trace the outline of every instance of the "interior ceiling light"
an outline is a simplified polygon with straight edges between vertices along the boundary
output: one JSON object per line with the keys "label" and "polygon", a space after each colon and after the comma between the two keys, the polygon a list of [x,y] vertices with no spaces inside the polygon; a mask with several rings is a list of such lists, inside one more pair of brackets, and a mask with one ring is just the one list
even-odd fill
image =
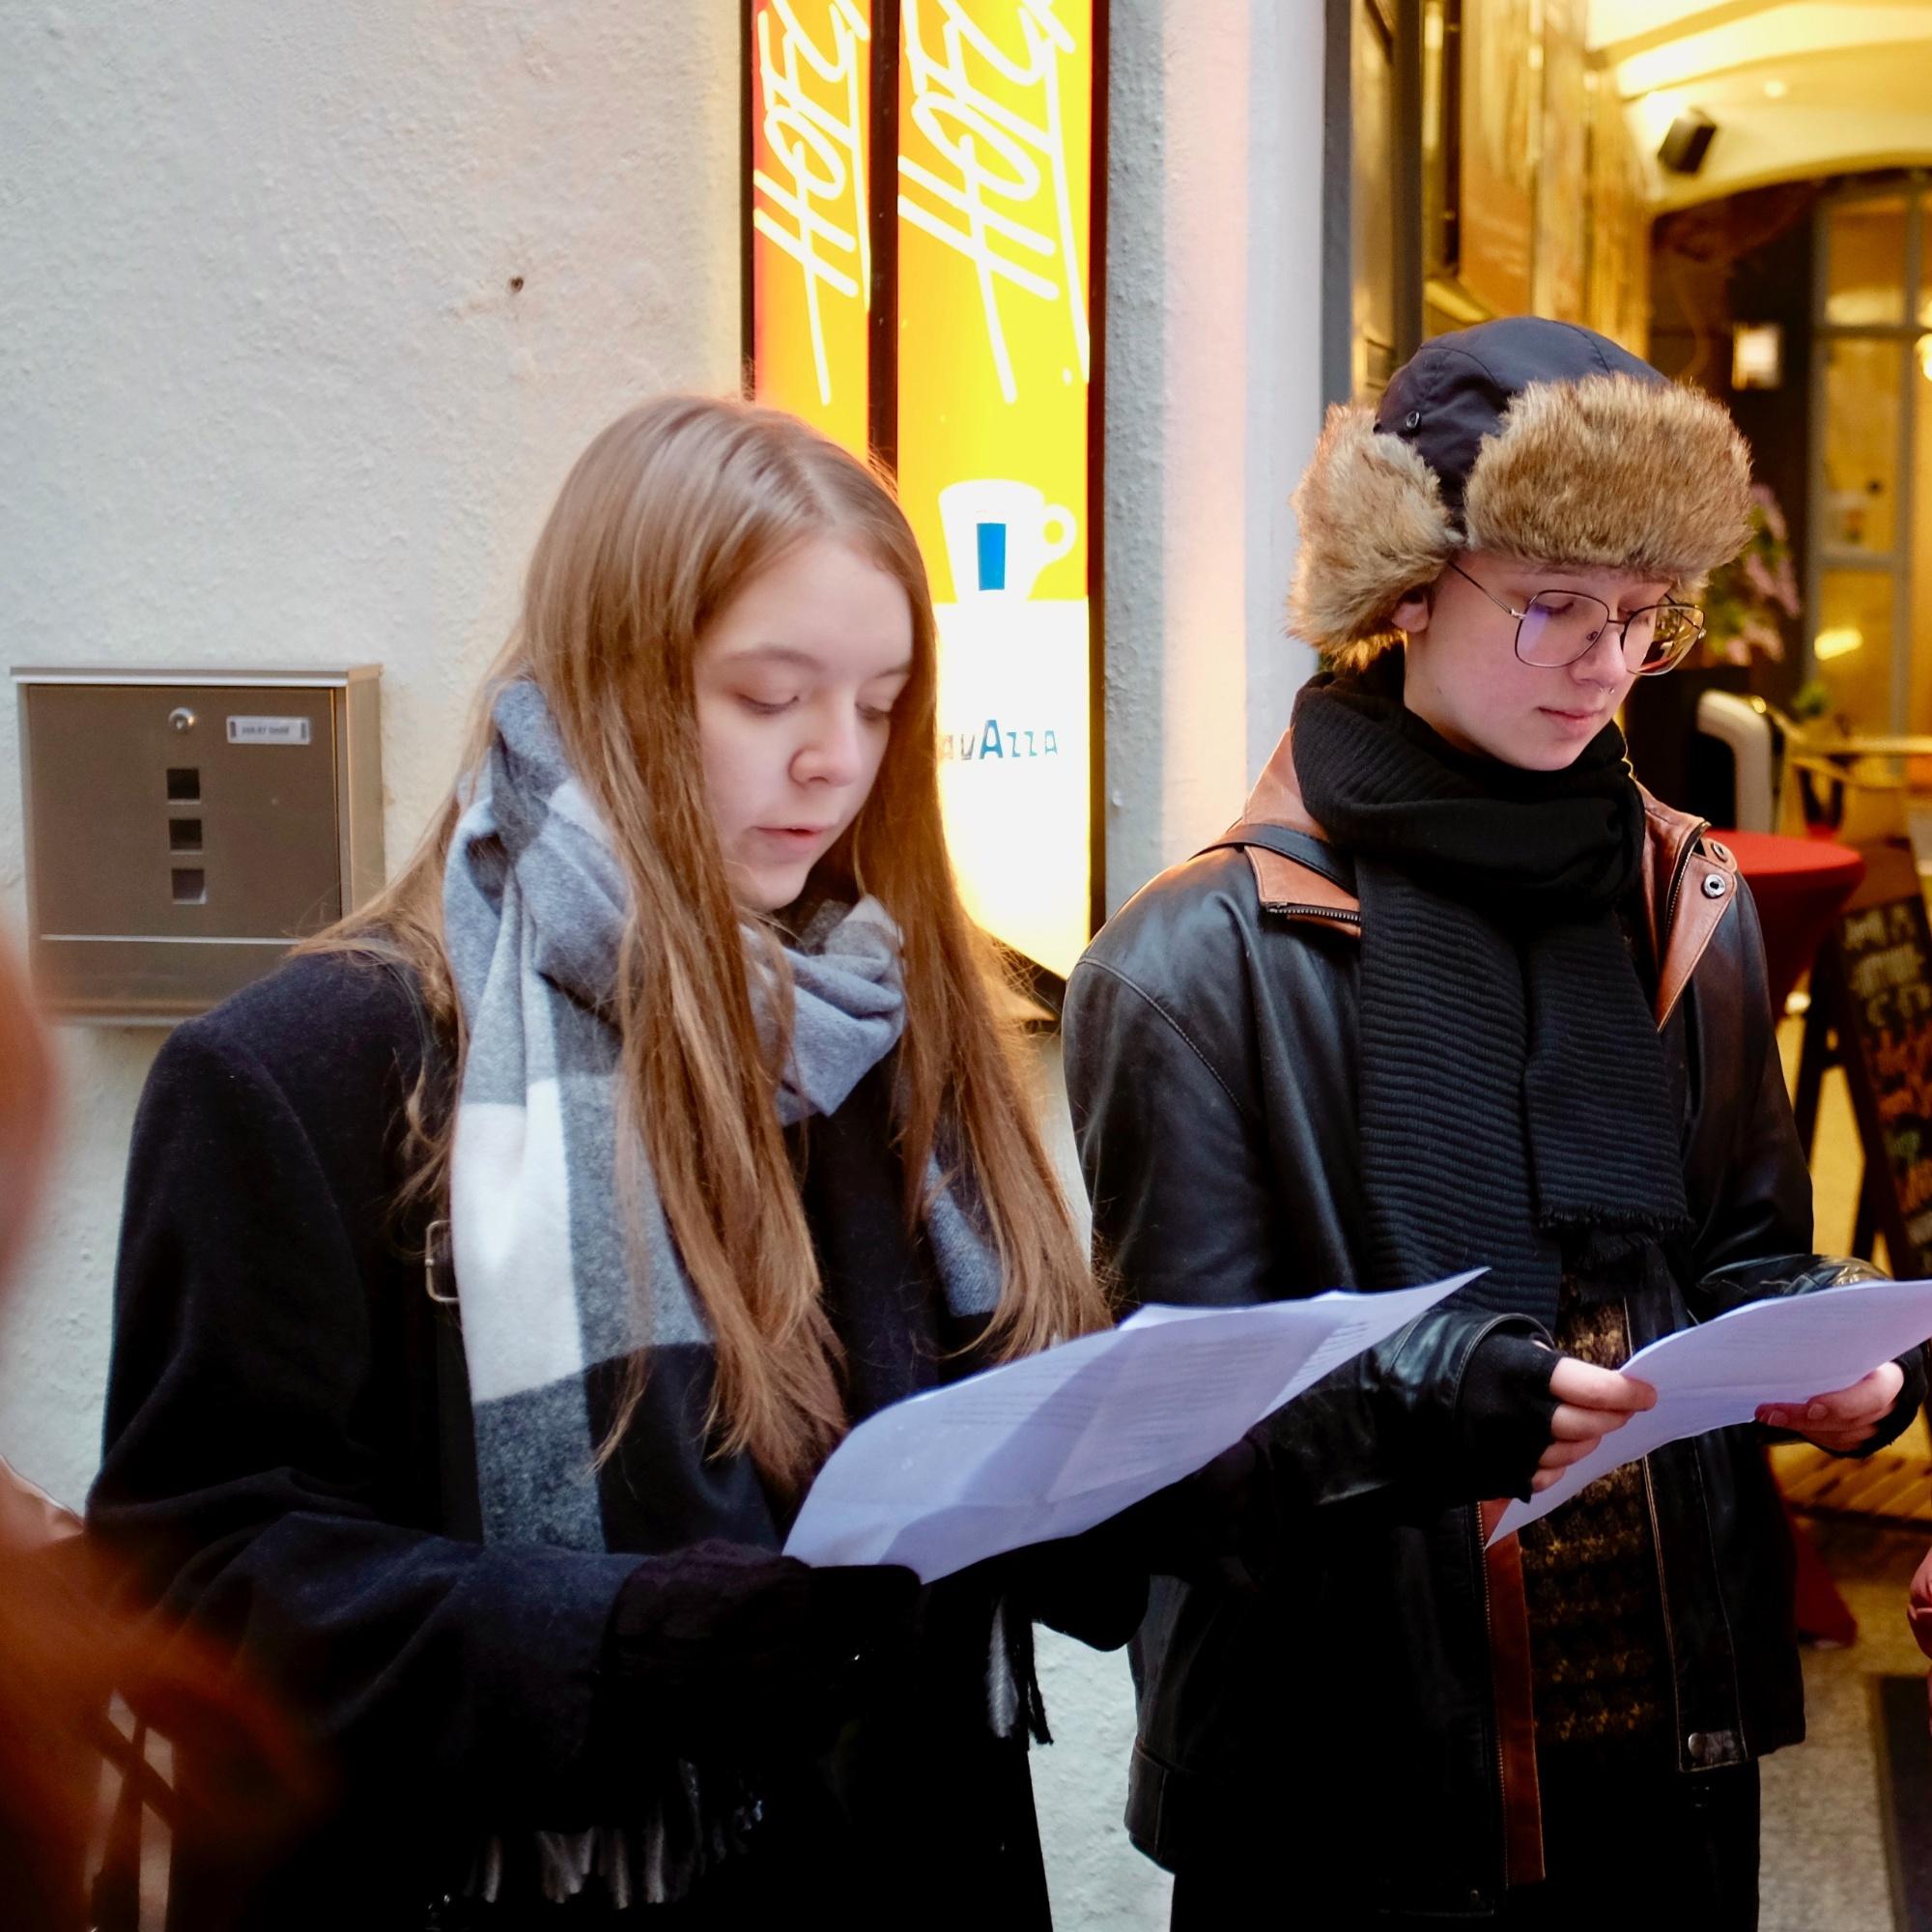
{"label": "interior ceiling light", "polygon": [[1784,99],[1789,92],[1789,84],[1785,80],[1773,78],[1765,81],[1763,91],[1766,98],[1773,100]]}
{"label": "interior ceiling light", "polygon": [[1851,654],[1861,648],[1863,642],[1862,632],[1857,626],[1839,626],[1819,631],[1813,645],[1814,657],[1820,661],[1827,661]]}

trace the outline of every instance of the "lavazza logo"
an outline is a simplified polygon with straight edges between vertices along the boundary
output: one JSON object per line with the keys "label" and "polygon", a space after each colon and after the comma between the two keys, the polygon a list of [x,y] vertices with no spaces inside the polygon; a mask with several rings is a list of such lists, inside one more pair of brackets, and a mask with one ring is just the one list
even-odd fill
{"label": "lavazza logo", "polygon": [[1005,728],[997,717],[987,719],[982,726],[962,731],[949,731],[942,733],[941,757],[946,762],[982,762],[994,759],[1027,759],[1059,755],[1058,731],[1053,728]]}

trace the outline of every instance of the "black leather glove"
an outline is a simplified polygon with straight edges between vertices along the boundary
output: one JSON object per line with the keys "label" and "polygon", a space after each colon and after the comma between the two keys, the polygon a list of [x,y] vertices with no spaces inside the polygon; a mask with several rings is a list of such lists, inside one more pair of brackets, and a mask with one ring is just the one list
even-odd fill
{"label": "black leather glove", "polygon": [[1476,1344],[1464,1368],[1455,1410],[1455,1427],[1464,1463],[1465,1492],[1483,1500],[1506,1496],[1529,1500],[1539,1461],[1550,1440],[1550,1423],[1558,1404],[1548,1383],[1561,1355],[1525,1328],[1499,1325]]}
{"label": "black leather glove", "polygon": [[614,1690],[616,1728],[634,1727],[637,1740],[663,1743],[690,1761],[746,1762],[811,1755],[827,1747],[906,1650],[920,1588],[916,1575],[900,1566],[812,1567],[770,1551],[710,1540],[668,1554],[643,1559],[619,1591],[607,1629],[604,1663]]}

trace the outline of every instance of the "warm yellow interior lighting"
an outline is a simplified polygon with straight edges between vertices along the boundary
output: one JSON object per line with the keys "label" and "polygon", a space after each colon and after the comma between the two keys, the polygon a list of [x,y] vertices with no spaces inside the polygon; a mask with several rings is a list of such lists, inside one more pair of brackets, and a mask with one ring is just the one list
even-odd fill
{"label": "warm yellow interior lighting", "polygon": [[1861,630],[1855,626],[1839,626],[1822,630],[1815,639],[1813,647],[1814,657],[1821,662],[1848,655],[1861,649],[1864,640]]}
{"label": "warm yellow interior lighting", "polygon": [[1646,154],[1653,154],[1678,114],[1688,102],[1688,96],[1681,88],[1645,93],[1634,105],[1642,134],[1642,141]]}
{"label": "warm yellow interior lighting", "polygon": [[[1589,0],[1588,40],[1594,63],[1625,102],[1629,122],[1646,155],[1653,154],[1679,102],[1693,98],[1721,129],[1713,153],[1693,177],[1650,176],[1657,210],[1706,202],[1765,184],[1918,165],[1927,151],[1928,111],[1924,77],[1932,51],[1932,5],[1925,0]],[[1528,0],[1520,0],[1512,12],[1529,13]]]}
{"label": "warm yellow interior lighting", "polygon": [[1928,381],[1932,381],[1932,332],[1919,337],[1916,345],[1916,352],[1921,372]]}
{"label": "warm yellow interior lighting", "polygon": [[1776,388],[1782,384],[1782,329],[1779,324],[1740,324],[1733,325],[1733,366],[1732,381],[1734,388]]}

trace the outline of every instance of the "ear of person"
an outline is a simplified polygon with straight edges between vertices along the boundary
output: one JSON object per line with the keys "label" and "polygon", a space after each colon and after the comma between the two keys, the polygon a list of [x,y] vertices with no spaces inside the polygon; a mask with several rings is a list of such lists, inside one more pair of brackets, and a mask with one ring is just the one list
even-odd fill
{"label": "ear of person", "polygon": [[1430,586],[1424,585],[1411,590],[1399,601],[1391,614],[1390,621],[1393,628],[1406,636],[1419,635],[1428,629],[1432,613]]}

